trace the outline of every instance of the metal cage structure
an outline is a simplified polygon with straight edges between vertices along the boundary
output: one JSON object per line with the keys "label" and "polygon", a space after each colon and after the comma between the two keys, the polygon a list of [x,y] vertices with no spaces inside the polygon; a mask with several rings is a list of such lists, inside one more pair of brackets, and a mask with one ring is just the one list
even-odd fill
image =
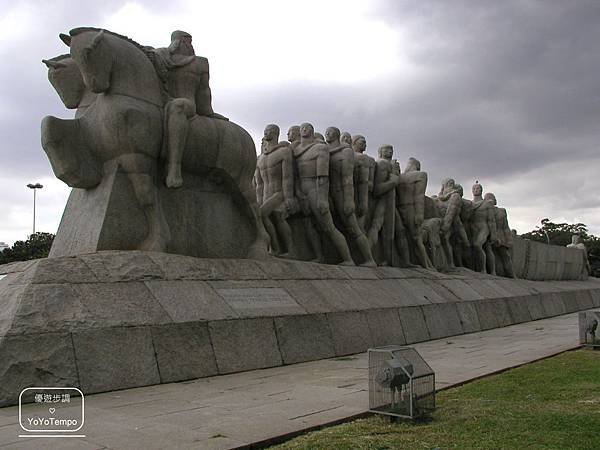
{"label": "metal cage structure", "polygon": [[579,339],[580,343],[587,347],[600,348],[600,310],[592,310],[590,311],[579,312]]}
{"label": "metal cage structure", "polygon": [[430,414],[435,408],[435,374],[431,368],[413,347],[409,347],[392,345],[368,350],[369,380],[369,411],[394,417],[415,419]]}
{"label": "metal cage structure", "polygon": [[368,349],[369,365],[369,411],[394,417],[414,419],[430,414],[435,408],[435,374],[431,368],[414,348],[395,345],[390,345],[384,347],[372,348]]}

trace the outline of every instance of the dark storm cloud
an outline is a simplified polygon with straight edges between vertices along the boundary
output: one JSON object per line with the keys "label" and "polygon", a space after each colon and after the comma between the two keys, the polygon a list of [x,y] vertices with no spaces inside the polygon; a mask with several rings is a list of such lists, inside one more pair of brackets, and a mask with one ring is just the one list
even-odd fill
{"label": "dark storm cloud", "polygon": [[[58,35],[78,26],[97,26],[103,19],[123,5],[123,0],[108,0],[100,2],[78,2],[65,0],[48,2],[39,0],[15,2],[1,6],[1,14],[8,14],[12,11],[26,8],[37,22],[30,30],[25,23],[21,25],[27,32],[22,35],[17,31],[13,42],[0,44],[0,59],[3,63],[0,72],[0,135],[2,142],[0,153],[2,160],[0,176],[19,174],[25,169],[30,177],[50,175],[52,170],[40,144],[40,121],[46,114],[70,119],[74,114],[66,109],[47,80],[47,68],[41,63],[41,59],[67,53],[69,49],[59,40]],[[178,2],[144,1],[146,5],[157,13],[170,11],[176,8]]]}
{"label": "dark storm cloud", "polygon": [[[600,189],[600,177],[590,175],[599,163],[598,148],[600,137],[600,2],[594,0],[560,1],[483,1],[382,0],[374,3],[369,16],[398,31],[399,48],[419,71],[416,79],[405,78],[401,72],[359,82],[345,83],[296,80],[265,86],[213,88],[214,108],[247,128],[259,143],[265,123],[279,123],[283,140],[288,126],[310,120],[321,133],[329,124],[367,137],[370,155],[376,155],[378,145],[392,143],[402,164],[410,156],[418,157],[429,174],[429,193],[437,192],[441,178],[451,176],[463,184],[468,197],[475,178],[494,187],[498,196],[512,203],[504,206],[539,208],[534,212],[541,217],[551,216],[557,204],[565,217],[598,208],[597,193]],[[39,123],[44,114],[70,117],[46,80],[46,70],[38,60],[67,51],[55,35],[66,30],[63,25],[96,25],[124,3],[118,0],[91,3],[53,2],[52,7],[40,7],[45,16],[44,25],[13,45],[0,47],[0,57],[11,62],[0,70],[0,134],[3,140],[1,173],[51,174],[50,166],[39,145]],[[310,64],[306,48],[296,49],[302,54],[268,54],[259,47],[255,64]],[[179,2],[139,2],[155,13],[178,11]],[[340,71],[351,71],[362,62],[360,53],[350,60],[339,61]],[[323,46],[309,51],[336,53],[325,41]],[[229,31],[214,39],[243,39]],[[571,168],[578,174],[554,180]],[[260,26],[260,6],[257,6],[256,26]],[[592,217],[600,223],[600,212]]]}

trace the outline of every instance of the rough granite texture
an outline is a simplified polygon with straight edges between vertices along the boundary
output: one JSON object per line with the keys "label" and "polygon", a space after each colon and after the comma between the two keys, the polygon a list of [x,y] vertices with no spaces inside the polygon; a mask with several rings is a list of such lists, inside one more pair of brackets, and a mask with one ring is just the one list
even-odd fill
{"label": "rough granite texture", "polygon": [[536,281],[503,279],[462,269],[449,275],[420,269],[378,268],[346,268],[287,260],[201,259],[170,254],[135,251],[105,251],[73,257],[52,258],[0,266],[0,307],[0,406],[15,404],[22,388],[38,385],[80,387],[86,394],[189,379],[358,353],[372,346],[411,343],[514,324],[600,306],[600,281],[592,277],[585,281]]}

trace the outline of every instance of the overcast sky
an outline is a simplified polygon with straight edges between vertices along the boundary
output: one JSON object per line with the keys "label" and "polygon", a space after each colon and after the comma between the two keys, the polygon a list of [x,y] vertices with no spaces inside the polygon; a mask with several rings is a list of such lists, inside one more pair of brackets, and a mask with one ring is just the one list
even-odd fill
{"label": "overcast sky", "polygon": [[38,181],[45,186],[38,195],[38,231],[56,232],[70,190],[54,176],[40,144],[40,121],[46,114],[72,118],[47,80],[47,70],[39,60],[68,52],[57,35],[79,26],[96,26],[127,35],[146,46],[167,47],[174,28],[191,32],[196,53],[209,58],[214,109],[246,128],[259,143],[265,123],[278,123],[284,140],[288,126],[310,120],[321,133],[329,125],[366,136],[371,156],[383,142],[394,145],[396,157],[404,164],[410,155],[421,160],[423,169],[429,173],[429,195],[438,192],[441,178],[452,177],[464,186],[467,199],[476,178],[508,209],[511,226],[521,233],[531,230],[545,216],[557,221],[585,222],[596,235],[600,232],[600,1],[459,0],[447,1],[353,0],[153,1],[30,1],[0,0],[0,240],[10,243],[31,233],[32,193],[25,184]]}

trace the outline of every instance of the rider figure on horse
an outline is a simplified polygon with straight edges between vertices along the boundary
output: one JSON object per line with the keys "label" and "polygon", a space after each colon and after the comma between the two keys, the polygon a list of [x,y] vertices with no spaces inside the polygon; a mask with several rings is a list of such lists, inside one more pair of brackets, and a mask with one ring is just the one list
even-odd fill
{"label": "rider figure on horse", "polygon": [[165,105],[165,138],[168,168],[166,182],[167,187],[173,188],[181,187],[183,182],[181,171],[181,162],[191,119],[196,115],[212,117],[227,120],[226,118],[214,112],[211,105],[211,92],[209,84],[209,66],[207,58],[196,56],[192,44],[192,37],[189,33],[177,30],[171,34],[171,44],[167,48],[152,49],[153,55],[152,59],[158,74],[162,81],[169,100]]}

